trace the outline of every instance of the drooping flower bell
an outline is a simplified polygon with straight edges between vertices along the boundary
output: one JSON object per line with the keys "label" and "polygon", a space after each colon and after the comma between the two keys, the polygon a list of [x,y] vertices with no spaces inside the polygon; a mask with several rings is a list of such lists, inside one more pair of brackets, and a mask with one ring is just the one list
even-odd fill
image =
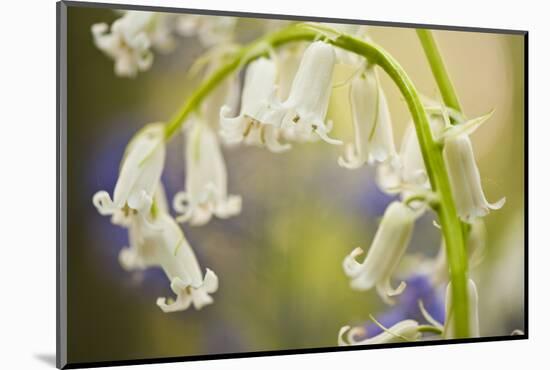
{"label": "drooping flower bell", "polygon": [[279,143],[281,111],[273,111],[276,88],[276,63],[266,58],[260,58],[249,64],[246,73],[242,96],[241,110],[239,115],[233,118],[229,117],[231,111],[228,106],[223,106],[220,111],[220,134],[228,144],[243,143],[250,145],[265,146],[272,152],[281,152],[289,149],[291,145]]}
{"label": "drooping flower bell", "polygon": [[[160,181],[155,192],[150,212],[144,218],[132,213],[126,215],[121,212],[117,212],[113,217],[113,223],[128,229],[128,247],[122,248],[119,254],[119,262],[123,269],[127,271],[143,270],[147,268],[147,248],[142,248],[143,240],[143,227],[154,228],[152,221],[157,219],[160,214],[164,213],[169,214],[168,202],[163,185]],[[139,222],[142,220],[146,222]]]}
{"label": "drooping flower bell", "polygon": [[[391,163],[383,163],[377,167],[377,182],[381,189],[386,192],[391,194],[396,193],[402,193],[405,199],[411,192],[426,191],[431,189],[427,172],[422,155],[414,123],[410,121],[403,136],[398,156],[399,158],[399,166],[392,166]],[[443,119],[437,115],[429,115],[429,121],[432,135],[439,136],[443,130],[444,124]]]}
{"label": "drooping flower bell", "polygon": [[241,212],[241,196],[227,195],[227,171],[216,133],[206,124],[198,119],[187,134],[187,138],[185,155],[186,173],[185,191],[177,193],[173,202],[174,209],[181,214],[176,220],[180,222],[188,222],[192,225],[202,225],[206,223],[214,216],[221,218],[228,218]]}
{"label": "drooping flower bell", "polygon": [[277,88],[277,96],[280,101],[283,101],[287,99],[290,93],[293,81],[300,65],[304,50],[304,46],[301,44],[294,44],[287,47],[275,54],[275,60],[277,67],[277,78],[276,82]]}
{"label": "drooping flower bell", "polygon": [[142,270],[149,267],[160,266],[170,281],[171,289],[177,297],[175,301],[170,299],[158,298],[156,304],[165,312],[173,312],[186,310],[192,304],[196,309],[200,309],[204,306],[214,302],[210,295],[218,289],[218,279],[214,272],[209,269],[203,274],[193,251],[180,228],[172,217],[159,209],[150,222],[146,222],[141,218],[135,217],[129,229],[129,237],[130,247],[122,250],[119,258],[123,267],[128,270]]}
{"label": "drooping flower bell", "polygon": [[340,166],[351,169],[356,169],[368,162],[390,162],[393,167],[398,167],[398,157],[395,147],[391,118],[385,95],[380,85],[376,70],[371,66],[358,76],[354,78],[351,84],[351,104],[355,138],[353,144],[347,144],[345,155],[337,160]]}
{"label": "drooping flower bell", "polygon": [[391,287],[391,278],[405,251],[410,241],[415,221],[420,214],[403,203],[397,201],[390,204],[386,210],[367,255],[362,263],[356,262],[356,257],[364,252],[359,247],[354,250],[344,259],[343,266],[345,274],[351,278],[351,285],[353,289],[365,291],[375,287],[381,298],[388,304],[394,304],[392,297],[401,294],[407,285],[403,282],[396,288]]}
{"label": "drooping flower bell", "polygon": [[405,341],[414,341],[419,339],[421,335],[418,322],[414,320],[403,320],[385,330],[381,333],[373,337],[361,340],[356,340],[356,336],[364,336],[364,331],[363,327],[355,327],[345,326],[340,329],[338,336],[338,345],[341,346],[364,345],[390,343],[395,343]]}
{"label": "drooping flower bell", "polygon": [[151,207],[156,189],[159,182],[164,165],[165,157],[164,130],[164,124],[155,123],[147,125],[136,134],[129,143],[122,160],[118,179],[113,194],[113,201],[106,191],[98,191],[93,198],[93,203],[101,215],[114,215],[121,211],[125,214],[136,212],[142,215],[147,215]]}
{"label": "drooping flower bell", "polygon": [[317,136],[330,144],[341,144],[341,141],[330,138],[328,134],[331,128],[331,123],[325,123],[326,116],[332,89],[332,74],[336,58],[332,46],[320,41],[310,44],[305,51],[293,81],[288,98],[277,109],[284,113],[281,124],[281,128],[288,132],[289,137],[303,138],[305,136]]}
{"label": "drooping flower bell", "polygon": [[[476,284],[472,279],[469,279],[467,285],[467,289],[469,308],[468,306],[469,315],[469,337],[479,337],[480,335],[479,323],[478,304],[479,299]],[[447,287],[446,296],[446,316],[443,337],[448,339],[451,338],[455,338],[454,331],[454,318],[451,283],[449,283]]]}
{"label": "drooping flower bell", "polygon": [[[152,12],[138,11],[126,11],[123,16],[115,21],[110,27],[105,23],[100,23],[92,25],[92,33],[95,45],[102,51],[115,61],[115,71],[116,75],[126,77],[134,77],[138,71],[146,71],[151,67],[153,60],[153,54],[150,49],[153,42],[151,38],[151,31],[154,24],[155,17],[159,16]],[[162,40],[166,41],[168,37],[163,37]],[[155,39],[160,41],[160,37]]]}
{"label": "drooping flower bell", "polygon": [[449,135],[445,138],[444,149],[444,156],[450,179],[453,195],[456,205],[458,214],[462,221],[468,223],[472,223],[476,218],[486,216],[492,210],[498,210],[505,204],[505,198],[502,198],[498,201],[494,203],[489,203],[486,198],[482,188],[480,175],[475,158],[470,138],[465,134],[459,134],[457,135]]}

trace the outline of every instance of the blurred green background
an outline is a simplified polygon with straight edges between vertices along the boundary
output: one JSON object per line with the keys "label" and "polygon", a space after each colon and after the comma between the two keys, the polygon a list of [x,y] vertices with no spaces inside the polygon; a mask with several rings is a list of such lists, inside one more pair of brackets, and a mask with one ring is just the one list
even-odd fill
{"label": "blurred green background", "polygon": [[[156,54],[152,69],[132,79],[118,78],[113,74],[113,62],[93,46],[90,28],[93,23],[114,21],[118,16],[111,10],[69,7],[68,18],[68,348],[69,362],[80,362],[335,346],[340,326],[365,322],[370,313],[377,315],[387,310],[375,293],[352,291],[341,267],[342,260],[356,245],[368,249],[378,222],[391,198],[377,191],[373,170],[366,167],[355,172],[339,168],[336,160],[342,148],[323,144],[295,144],[291,152],[276,155],[257,148],[243,147],[224,150],[229,172],[229,193],[243,195],[243,214],[225,221],[215,220],[201,227],[182,226],[203,267],[212,268],[220,278],[220,290],[214,294],[215,303],[199,311],[192,310],[166,315],[154,304],[158,296],[172,296],[167,279],[158,268],[130,275],[118,265],[118,253],[127,243],[126,231],[110,224],[108,218],[98,215],[91,201],[94,192],[104,189],[112,193],[124,147],[135,131],[148,122],[168,120],[200,80],[187,78],[188,66],[203,52],[197,40],[180,38],[178,48],[167,56]],[[524,224],[524,36],[481,33],[434,31],[467,115],[473,117],[495,109],[494,117],[472,136],[487,198],[491,201],[507,196],[506,207],[487,216],[488,252],[483,264],[473,271],[480,295],[481,334],[485,336],[504,335],[523,328]],[[398,59],[423,94],[437,96],[436,86],[413,29],[369,26],[369,35]],[[184,186],[183,140],[178,137],[170,143],[164,180],[170,198]],[[410,251],[433,256],[439,245],[439,234],[429,214],[418,221]],[[384,75],[382,81],[391,106],[397,144],[410,117],[397,90]],[[352,132],[347,105],[342,104],[341,91],[335,91],[330,113],[335,123],[334,136],[351,139]],[[262,21],[241,19],[238,24],[241,39],[252,39]]]}

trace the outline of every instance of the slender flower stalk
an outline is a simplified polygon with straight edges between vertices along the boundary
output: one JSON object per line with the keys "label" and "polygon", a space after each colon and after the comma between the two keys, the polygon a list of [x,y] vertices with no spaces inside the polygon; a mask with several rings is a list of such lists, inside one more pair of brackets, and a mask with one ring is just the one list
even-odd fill
{"label": "slender flower stalk", "polygon": [[442,57],[440,53],[436,42],[430,30],[426,29],[417,29],[416,31],[429,63],[433,74],[442,96],[445,105],[459,112],[462,110],[459,100],[452,82],[448,73]]}
{"label": "slender flower stalk", "polygon": [[[467,235],[467,242],[468,264],[470,269],[477,267],[483,260],[485,254],[487,238],[485,224],[482,219],[477,219],[470,225]],[[444,239],[442,239],[440,248],[438,253],[434,260],[428,263],[431,277],[435,283],[440,283],[448,281],[449,277],[449,271],[446,253],[446,248]]]}
{"label": "slender flower stalk", "polygon": [[[478,294],[476,285],[472,279],[468,279],[468,284],[469,312],[470,322],[469,326],[470,337],[480,337],[479,325],[478,302]],[[446,299],[446,319],[444,332],[443,334],[444,338],[456,338],[454,320],[455,320],[455,316],[452,293],[452,282],[447,286]]]}

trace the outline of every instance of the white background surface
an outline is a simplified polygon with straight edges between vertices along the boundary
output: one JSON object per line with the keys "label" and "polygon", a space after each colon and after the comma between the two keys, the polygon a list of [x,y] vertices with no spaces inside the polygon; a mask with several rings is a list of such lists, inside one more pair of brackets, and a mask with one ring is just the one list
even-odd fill
{"label": "white background surface", "polygon": [[[7,1],[2,4],[0,73],[2,94],[0,114],[0,197],[1,210],[0,237],[2,251],[0,325],[0,367],[6,369],[53,368],[55,348],[55,97],[55,2],[51,0]],[[132,3],[139,4],[317,16],[469,26],[522,29],[530,30],[529,58],[529,105],[530,209],[529,213],[530,279],[530,340],[521,341],[337,353],[244,359],[134,367],[146,369],[230,369],[326,368],[360,367],[367,369],[404,367],[410,369],[462,369],[469,368],[516,369],[525,365],[539,368],[547,366],[548,356],[550,302],[548,284],[550,266],[550,246],[548,242],[548,191],[550,187],[548,171],[550,124],[547,113],[550,93],[543,88],[549,84],[550,52],[548,13],[543,1],[528,1],[432,0],[375,1],[371,0],[306,1],[198,0],[193,1],[127,0]]]}

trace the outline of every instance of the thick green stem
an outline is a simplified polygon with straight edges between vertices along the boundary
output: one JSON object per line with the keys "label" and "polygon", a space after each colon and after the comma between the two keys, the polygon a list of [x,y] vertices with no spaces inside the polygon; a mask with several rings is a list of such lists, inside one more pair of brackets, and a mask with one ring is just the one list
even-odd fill
{"label": "thick green stem", "polygon": [[409,77],[393,57],[377,45],[335,31],[330,34],[307,27],[296,25],[266,36],[244,48],[216,71],[193,93],[166,127],[166,140],[170,139],[179,129],[191,113],[200,106],[202,101],[222,80],[239,67],[266,53],[269,48],[277,47],[286,43],[297,41],[311,41],[320,38],[335,46],[363,56],[372,64],[377,64],[387,73],[400,90],[407,104],[414,122],[423,157],[433,191],[437,194],[439,203],[435,210],[438,215],[448,252],[448,261],[451,272],[452,290],[455,331],[457,337],[467,337],[469,333],[468,316],[468,299],[466,285],[466,269],[463,236],[451,191],[449,179],[444,163],[441,148],[433,139],[427,114],[421,101],[418,92]]}
{"label": "thick green stem", "polygon": [[[443,103],[448,107],[454,109],[459,115],[463,114],[457,94],[451,79],[448,73],[443,59],[431,30],[425,29],[417,29],[417,34],[422,46],[441,95],[443,99]],[[470,229],[470,225],[461,222],[464,243],[468,240]],[[466,246],[462,249],[467,250]],[[464,263],[467,265],[467,259]]]}
{"label": "thick green stem", "polygon": [[462,112],[461,106],[454,87],[448,73],[442,57],[440,53],[436,42],[431,31],[427,29],[417,29],[416,32],[423,48],[442,97],[445,105],[459,112]]}

